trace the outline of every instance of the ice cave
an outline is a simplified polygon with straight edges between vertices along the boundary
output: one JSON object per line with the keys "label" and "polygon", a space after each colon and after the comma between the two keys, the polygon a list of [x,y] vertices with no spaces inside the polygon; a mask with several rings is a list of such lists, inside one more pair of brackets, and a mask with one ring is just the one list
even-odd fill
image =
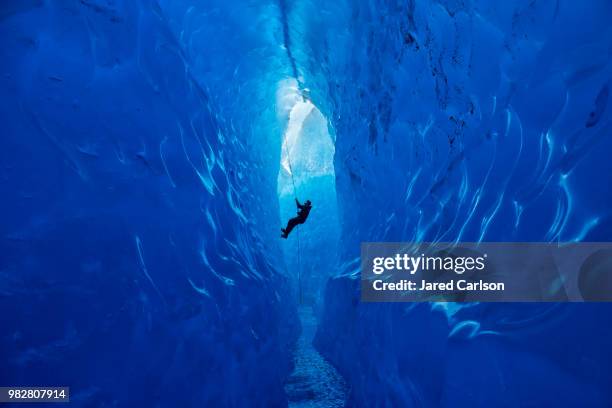
{"label": "ice cave", "polygon": [[[566,0],[203,0],[3,0],[0,6],[0,198],[0,385],[70,385],[72,405],[82,407],[367,407],[612,406],[612,305],[604,303],[361,303],[359,296],[359,247],[365,241],[490,241],[533,242],[612,241],[612,109],[608,100],[612,79],[612,5],[609,0],[572,1]],[[294,198],[314,202],[308,221],[282,240],[279,229],[295,212]]]}

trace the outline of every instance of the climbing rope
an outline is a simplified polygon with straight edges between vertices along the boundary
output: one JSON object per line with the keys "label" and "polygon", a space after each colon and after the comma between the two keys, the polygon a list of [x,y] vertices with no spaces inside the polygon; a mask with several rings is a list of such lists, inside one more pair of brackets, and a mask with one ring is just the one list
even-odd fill
{"label": "climbing rope", "polygon": [[[299,304],[301,305],[303,302],[302,295],[301,272],[301,259],[300,230],[298,224],[297,229],[297,243],[298,267],[297,275],[298,279],[298,288]],[[298,199],[296,186],[290,156],[290,152],[288,146],[287,139],[285,138],[284,143],[287,156],[288,165],[293,187],[294,195],[295,199]]]}

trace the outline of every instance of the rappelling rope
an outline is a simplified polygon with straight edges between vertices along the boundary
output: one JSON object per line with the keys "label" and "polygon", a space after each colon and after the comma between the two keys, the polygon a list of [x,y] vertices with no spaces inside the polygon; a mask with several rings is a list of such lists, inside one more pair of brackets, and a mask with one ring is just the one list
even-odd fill
{"label": "rappelling rope", "polygon": [[[297,246],[298,252],[297,250],[298,256],[298,286],[299,304],[302,305],[302,295],[301,272],[301,259],[300,238],[299,225],[295,228],[297,228]],[[293,187],[294,196],[297,201],[298,197],[297,194],[297,190],[294,178],[292,164],[291,165],[290,152],[288,146],[287,140],[285,137],[284,143],[287,156],[288,165]]]}

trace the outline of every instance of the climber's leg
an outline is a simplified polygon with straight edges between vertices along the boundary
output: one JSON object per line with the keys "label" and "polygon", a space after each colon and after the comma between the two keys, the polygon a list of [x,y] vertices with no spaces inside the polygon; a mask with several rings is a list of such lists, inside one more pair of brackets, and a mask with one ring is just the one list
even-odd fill
{"label": "climber's leg", "polygon": [[281,229],[283,238],[287,238],[290,233],[297,225],[305,223],[304,222],[304,220],[299,217],[294,217],[289,220],[287,224],[287,228]]}

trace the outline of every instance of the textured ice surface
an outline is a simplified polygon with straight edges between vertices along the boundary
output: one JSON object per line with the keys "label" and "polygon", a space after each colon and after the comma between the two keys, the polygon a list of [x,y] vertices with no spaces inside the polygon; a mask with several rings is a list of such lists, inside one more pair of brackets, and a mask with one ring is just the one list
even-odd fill
{"label": "textured ice surface", "polygon": [[[607,0],[425,1],[206,1],[6,0],[0,3],[0,124],[0,210],[0,308],[3,318],[0,334],[0,383],[71,384],[72,401],[80,406],[274,406],[287,404],[282,384],[291,371],[290,343],[296,338],[295,294],[289,287],[296,268],[283,275],[277,183],[283,135],[295,100],[278,95],[284,84],[292,84],[319,109],[335,139],[334,182],[342,227],[339,270],[328,285],[316,345],[347,380],[352,406],[611,406],[612,328],[609,305],[476,304],[450,309],[437,305],[360,305],[356,262],[360,241],[409,240],[522,241],[611,240],[612,118],[609,99],[612,73],[611,3]],[[330,222],[314,209],[310,238],[328,234]],[[312,248],[312,263],[329,266],[330,253]],[[318,183],[310,183],[304,195],[322,194]]]}
{"label": "textured ice surface", "polygon": [[436,305],[360,305],[356,261],[361,241],[461,240],[466,241],[535,241],[608,240],[612,238],[611,190],[612,112],[607,101],[612,73],[612,5],[607,1],[412,1],[400,2],[334,2],[300,3],[289,14],[294,50],[303,80],[320,109],[332,121],[336,136],[336,183],[343,226],[341,271],[327,286],[324,313],[316,344],[325,356],[330,358],[351,385],[351,404],[369,406],[521,406],[607,406],[611,404],[612,322],[610,305],[550,305],[546,304],[470,305],[452,314]]}
{"label": "textured ice surface", "polygon": [[297,344],[295,352],[295,370],[288,379],[285,387],[290,407],[301,407],[305,408],[322,407],[336,408],[344,406],[347,392],[347,388],[345,382],[335,369],[314,348],[312,344],[317,325],[317,321],[310,307],[305,306],[299,308],[299,314],[302,327],[302,332]]}
{"label": "textured ice surface", "polygon": [[[1,94],[0,187],[2,218],[0,225],[0,362],[1,385],[71,385],[71,402],[77,406],[281,406],[287,403],[282,383],[291,371],[290,343],[296,338],[298,324],[277,238],[279,220],[276,187],[280,141],[272,104],[272,121],[265,133],[253,128],[258,122],[253,110],[262,115],[246,73],[239,73],[240,82],[208,73],[208,83],[184,45],[190,30],[206,29],[206,24],[183,22],[176,32],[169,16],[189,13],[177,2],[171,10],[150,2],[79,1],[10,1],[0,4],[0,90]],[[216,58],[225,65],[219,74],[231,75],[240,64],[228,50]],[[225,104],[216,79],[239,96],[238,87],[248,96]]]}

